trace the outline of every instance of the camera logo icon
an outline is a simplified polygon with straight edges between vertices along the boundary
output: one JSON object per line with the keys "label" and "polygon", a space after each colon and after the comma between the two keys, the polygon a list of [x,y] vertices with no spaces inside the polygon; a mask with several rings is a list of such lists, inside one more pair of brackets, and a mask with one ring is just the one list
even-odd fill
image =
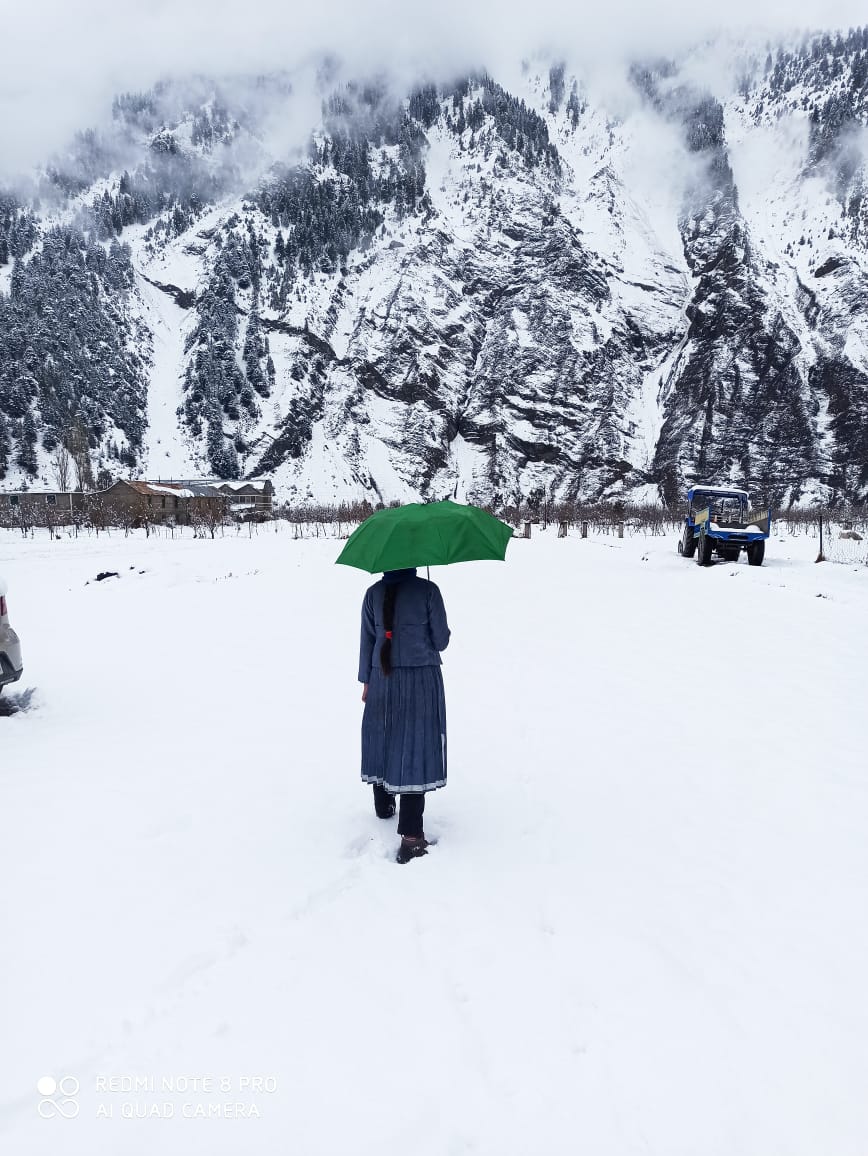
{"label": "camera logo icon", "polygon": [[37,1082],[37,1090],[41,1098],[38,1105],[38,1114],[46,1120],[59,1116],[66,1119],[76,1118],[80,1109],[77,1099],[80,1087],[80,1081],[72,1076],[64,1076],[58,1080],[51,1076],[43,1076]]}

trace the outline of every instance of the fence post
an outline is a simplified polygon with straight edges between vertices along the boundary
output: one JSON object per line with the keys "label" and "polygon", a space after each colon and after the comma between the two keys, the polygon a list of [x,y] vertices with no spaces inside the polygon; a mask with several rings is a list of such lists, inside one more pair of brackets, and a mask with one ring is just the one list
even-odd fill
{"label": "fence post", "polygon": [[624,534],[624,524],[622,520],[618,524],[618,538],[623,540]]}
{"label": "fence post", "polygon": [[531,539],[531,521],[524,521],[523,526],[523,531],[521,536],[526,539]]}
{"label": "fence post", "polygon": [[568,530],[568,523],[565,521],[560,521],[558,528],[558,538],[566,538]]}
{"label": "fence post", "polygon": [[581,524],[581,538],[585,540],[588,536],[588,530],[589,524],[587,520],[583,520]]}

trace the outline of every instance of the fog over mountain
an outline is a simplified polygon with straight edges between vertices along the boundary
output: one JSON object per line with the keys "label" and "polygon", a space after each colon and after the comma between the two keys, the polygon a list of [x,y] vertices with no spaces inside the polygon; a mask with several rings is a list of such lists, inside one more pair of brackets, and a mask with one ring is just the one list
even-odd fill
{"label": "fog over mountain", "polygon": [[[86,30],[67,10],[43,1],[12,17],[20,48],[0,84],[0,478],[5,486],[54,484],[56,449],[66,444],[89,460],[89,483],[117,476],[272,475],[285,496],[315,500],[460,496],[495,502],[531,495],[675,497],[698,476],[743,482],[773,501],[864,497],[868,482],[868,206],[863,202],[868,114],[868,30],[808,34],[789,30],[796,21],[817,27],[815,10],[768,9],[763,31],[719,31],[712,11],[683,6],[654,19],[636,5],[607,6],[606,16],[546,3],[505,20],[503,6],[440,4],[435,17],[394,4],[328,6],[293,26],[275,5],[249,4],[243,22],[229,4],[152,4],[120,26],[116,7],[91,3]],[[35,69],[36,32],[49,22],[57,34]]]}
{"label": "fog over mountain", "polygon": [[242,8],[228,0],[145,0],[127,13],[110,0],[83,0],[73,5],[60,0],[36,0],[3,12],[3,41],[8,47],[0,74],[0,175],[7,180],[43,160],[79,129],[102,121],[115,93],[150,87],[162,78],[202,73],[226,76],[315,68],[324,57],[340,60],[349,76],[390,74],[401,91],[424,79],[447,81],[472,69],[485,68],[507,81],[521,60],[542,53],[598,73],[603,87],[626,60],[680,52],[706,38],[725,35],[790,38],[807,30],[846,30],[861,23],[865,15],[856,0],[766,0],[760,8],[746,0],[735,0],[724,9],[710,0],[676,0],[661,7],[633,0],[614,0],[608,4],[539,0],[532,5],[499,3],[495,0],[442,0],[432,12],[397,0],[329,0],[302,8],[272,0],[248,0]]}

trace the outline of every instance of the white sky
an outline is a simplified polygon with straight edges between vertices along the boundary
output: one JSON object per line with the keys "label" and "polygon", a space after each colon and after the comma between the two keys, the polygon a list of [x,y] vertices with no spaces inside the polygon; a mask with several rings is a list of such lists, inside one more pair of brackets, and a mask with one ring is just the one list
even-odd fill
{"label": "white sky", "polygon": [[386,69],[415,77],[426,71],[436,76],[483,64],[494,72],[542,50],[573,61],[615,61],[631,55],[668,51],[725,26],[730,31],[760,26],[767,34],[807,28],[846,28],[868,21],[868,12],[858,0],[689,0],[675,0],[655,6],[642,0],[437,0],[201,0],[139,0],[134,6],[111,0],[0,0],[3,51],[0,72],[0,176],[22,171],[62,145],[75,130],[103,120],[114,92],[147,88],[163,74],[291,69],[325,51],[339,55],[351,72],[366,73]]}

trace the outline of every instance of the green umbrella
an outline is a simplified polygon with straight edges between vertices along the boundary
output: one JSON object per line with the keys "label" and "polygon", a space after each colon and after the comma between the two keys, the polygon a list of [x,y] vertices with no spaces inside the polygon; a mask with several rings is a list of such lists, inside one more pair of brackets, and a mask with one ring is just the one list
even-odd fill
{"label": "green umbrella", "polygon": [[423,566],[443,565],[472,560],[504,560],[507,544],[513,532],[510,527],[478,507],[443,501],[429,504],[416,503],[378,511],[365,520],[350,537],[336,562],[374,573]]}

